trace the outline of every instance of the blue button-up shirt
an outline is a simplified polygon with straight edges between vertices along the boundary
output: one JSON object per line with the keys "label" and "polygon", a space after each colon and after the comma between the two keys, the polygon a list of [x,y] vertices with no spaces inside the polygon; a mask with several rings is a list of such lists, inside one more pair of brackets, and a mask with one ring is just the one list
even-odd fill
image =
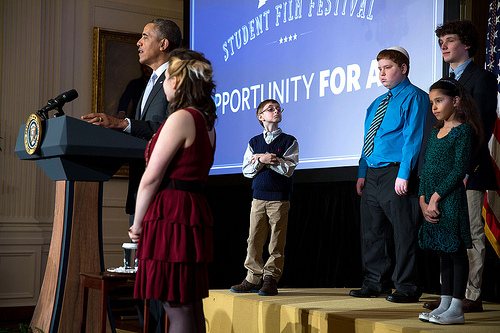
{"label": "blue button-up shirt", "polygon": [[449,72],[450,75],[453,71],[455,74],[455,80],[459,80],[464,71],[467,66],[472,60],[470,57],[468,60],[467,60],[463,63],[453,70],[450,65]]}
{"label": "blue button-up shirt", "polygon": [[[365,178],[368,167],[378,168],[386,166],[393,162],[400,163],[400,168],[397,176],[402,179],[408,180],[411,172],[417,161],[421,146],[426,115],[430,104],[428,94],[414,85],[413,86],[407,78],[390,90],[392,94],[383,120],[374,138],[374,149],[372,154],[367,158],[362,151],[359,163],[358,178]],[[388,94],[384,94],[380,96],[368,107],[365,120],[365,137],[375,115],[377,108],[381,101]]]}

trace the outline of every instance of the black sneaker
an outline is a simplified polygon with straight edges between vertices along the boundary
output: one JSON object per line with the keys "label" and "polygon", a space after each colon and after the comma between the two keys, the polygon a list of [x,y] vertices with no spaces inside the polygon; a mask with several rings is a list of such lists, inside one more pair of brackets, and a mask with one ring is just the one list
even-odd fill
{"label": "black sneaker", "polygon": [[260,288],[262,287],[262,283],[260,284],[253,284],[244,279],[241,284],[235,285],[230,288],[231,293],[232,292],[239,293],[258,293]]}
{"label": "black sneaker", "polygon": [[264,277],[264,282],[262,287],[259,291],[258,295],[265,296],[273,296],[278,294],[277,286],[277,282],[272,276],[268,275]]}

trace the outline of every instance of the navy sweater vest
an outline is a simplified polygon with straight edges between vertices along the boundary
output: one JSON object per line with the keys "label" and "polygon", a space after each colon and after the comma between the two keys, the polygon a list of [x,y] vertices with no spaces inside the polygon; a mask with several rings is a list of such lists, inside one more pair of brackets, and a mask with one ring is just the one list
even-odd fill
{"label": "navy sweater vest", "polygon": [[[252,185],[253,193],[253,198],[268,201],[273,201],[290,200],[290,195],[293,188],[293,178],[284,176],[279,174],[265,165],[256,176],[253,181]],[[293,136],[283,133],[282,133],[269,144],[267,144],[262,134],[256,136],[251,139],[249,143],[255,154],[266,153],[273,153],[282,158],[287,149],[292,145],[295,140]]]}

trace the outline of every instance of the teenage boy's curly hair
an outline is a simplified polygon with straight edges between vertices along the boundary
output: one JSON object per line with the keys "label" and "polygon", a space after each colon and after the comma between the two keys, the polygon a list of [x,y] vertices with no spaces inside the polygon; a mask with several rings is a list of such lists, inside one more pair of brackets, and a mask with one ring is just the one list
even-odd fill
{"label": "teenage boy's curly hair", "polygon": [[477,29],[471,21],[450,21],[443,24],[436,29],[435,32],[438,38],[440,38],[446,35],[453,34],[458,35],[460,42],[466,46],[469,46],[468,52],[470,58],[476,54],[478,47],[478,33]]}

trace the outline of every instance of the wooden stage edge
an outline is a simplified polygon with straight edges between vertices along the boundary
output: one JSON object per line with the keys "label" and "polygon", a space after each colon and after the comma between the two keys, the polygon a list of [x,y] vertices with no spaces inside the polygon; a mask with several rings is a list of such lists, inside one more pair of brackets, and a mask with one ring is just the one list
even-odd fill
{"label": "wooden stage edge", "polygon": [[275,333],[299,333],[354,332],[358,333],[383,332],[399,332],[403,333],[424,332],[465,332],[469,333],[500,332],[500,304],[487,302],[483,302],[484,311],[480,313],[465,313],[465,325],[440,325],[418,321],[418,314],[427,310],[422,307],[424,301],[438,299],[436,295],[423,294],[418,303],[399,304],[386,301],[383,297],[377,298],[355,298],[348,295],[350,288],[298,289],[279,289],[279,294],[275,296],[262,296],[245,293],[239,294],[224,290],[211,290],[208,298],[203,301],[207,327],[207,332],[226,333],[245,333],[250,332]]}

